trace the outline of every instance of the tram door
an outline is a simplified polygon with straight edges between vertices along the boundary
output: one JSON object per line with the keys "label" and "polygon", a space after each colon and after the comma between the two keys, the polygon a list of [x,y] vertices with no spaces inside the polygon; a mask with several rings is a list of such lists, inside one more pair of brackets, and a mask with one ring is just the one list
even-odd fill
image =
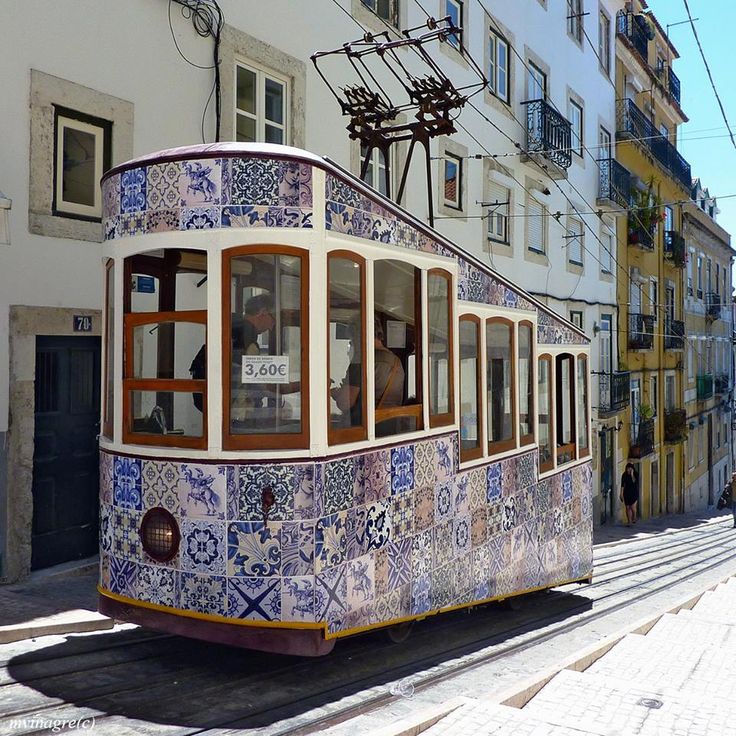
{"label": "tram door", "polygon": [[100,338],[84,336],[74,337],[54,337],[38,336],[36,346],[35,406],[35,438],[33,474],[32,570],[90,556],[96,552],[98,543],[98,477],[99,459],[97,443],[100,397]]}

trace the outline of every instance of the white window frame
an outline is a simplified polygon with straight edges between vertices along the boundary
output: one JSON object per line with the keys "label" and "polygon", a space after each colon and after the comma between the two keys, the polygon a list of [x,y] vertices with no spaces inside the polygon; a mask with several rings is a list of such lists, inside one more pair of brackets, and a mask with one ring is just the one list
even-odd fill
{"label": "white window frame", "polygon": [[[526,203],[526,213],[528,218],[527,223],[527,247],[530,252],[546,255],[547,251],[547,225],[545,213],[545,208],[544,204],[529,194]],[[532,244],[529,235],[529,225],[532,221],[532,218],[540,218],[540,224],[541,242],[538,246]],[[532,213],[531,210],[532,205],[539,208],[539,213]]]}
{"label": "white window frame", "polygon": [[570,310],[569,314],[570,322],[583,331],[584,327],[583,311],[579,310]]}
{"label": "white window frame", "polygon": [[[380,0],[361,0],[362,4],[378,17],[396,27],[398,27],[399,9],[399,0],[384,0],[383,4]],[[381,5],[388,7],[389,13],[385,14],[381,12]]]}
{"label": "white window frame", "polygon": [[584,19],[583,10],[583,0],[567,0],[567,31],[570,36],[577,44],[582,44],[583,38],[583,25]]}
{"label": "white window frame", "polygon": [[613,261],[615,245],[612,235],[608,228],[604,228],[601,233],[600,242],[601,240],[600,256],[601,272],[607,274],[612,274]]}
{"label": "white window frame", "polygon": [[584,226],[582,221],[576,218],[570,218],[568,221],[567,236],[567,242],[568,262],[577,266],[584,266],[583,258],[584,240]]}
{"label": "white window frame", "polygon": [[[233,129],[235,139],[237,140],[237,124],[239,115],[255,120],[256,136],[256,142],[266,142],[266,125],[282,130],[283,135],[282,144],[289,145],[289,127],[290,88],[288,79],[264,67],[247,60],[239,58],[235,60],[234,81],[234,97],[233,104],[234,108]],[[256,113],[250,113],[237,107],[237,76],[239,66],[256,74]],[[265,118],[265,83],[269,79],[283,86],[284,91],[283,100],[283,123],[278,123]]]}
{"label": "white window frame", "polygon": [[[463,161],[462,157],[445,150],[443,161],[443,175],[442,182],[443,202],[446,206],[462,212]],[[445,185],[447,172],[447,167],[451,160],[457,165],[457,177],[456,196],[455,200],[448,199],[445,195],[446,189]]]}
{"label": "white window frame", "polygon": [[[509,43],[502,37],[491,29],[489,29],[489,42],[488,87],[492,94],[508,104],[510,100],[509,67]],[[505,48],[506,67],[499,66],[499,55],[498,51],[500,46]],[[505,95],[500,92],[500,82],[502,78],[505,86]]]}
{"label": "white window frame", "polygon": [[[379,148],[374,147],[371,153],[371,163],[366,175],[370,170],[371,178],[362,179],[364,182],[379,192],[387,196],[379,187],[380,177],[383,176],[385,184],[389,186],[391,197],[395,196],[393,183],[394,171],[394,155],[395,147],[392,146],[389,150],[388,162],[382,158],[382,152]],[[359,174],[362,169],[364,164],[363,145],[360,143],[359,154]],[[388,163],[388,172],[386,172],[386,166]]]}
{"label": "white window frame", "polygon": [[[584,135],[584,110],[583,106],[572,98],[568,98],[568,117],[571,127],[571,151],[580,157],[583,157]],[[573,115],[573,112],[578,112],[577,116]]]}
{"label": "white window frame", "polygon": [[457,34],[451,34],[447,36],[447,42],[454,48],[459,51],[460,51],[463,44],[462,32],[463,26],[464,5],[463,0],[445,0],[445,16],[451,16],[450,7],[454,8],[457,14],[457,19],[456,26],[462,30]]}
{"label": "white window frame", "polygon": [[511,197],[511,190],[498,182],[492,181],[490,182],[493,186],[504,190],[506,194],[504,200],[497,200],[500,202],[508,202],[508,204],[493,205],[489,206],[487,216],[487,235],[489,240],[506,245],[510,244],[509,229],[509,216]]}
{"label": "white window frame", "polygon": [[610,75],[611,67],[610,39],[611,21],[610,17],[601,9],[599,12],[599,49],[598,47],[600,65],[607,75]]}
{"label": "white window frame", "polygon": [[[54,214],[63,216],[68,215],[98,220],[102,218],[102,195],[99,183],[105,168],[106,135],[110,129],[89,120],[89,116],[79,113],[80,118],[74,117],[74,111],[68,110],[63,111],[56,109],[56,126],[54,172],[54,195],[53,210]],[[94,195],[93,206],[65,200],[63,194],[64,131],[73,129],[94,136]]]}

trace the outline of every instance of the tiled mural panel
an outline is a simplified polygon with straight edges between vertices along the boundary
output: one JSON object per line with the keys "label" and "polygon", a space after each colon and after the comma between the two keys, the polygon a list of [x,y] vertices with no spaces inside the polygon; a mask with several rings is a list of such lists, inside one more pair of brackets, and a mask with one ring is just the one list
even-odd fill
{"label": "tiled mural panel", "polygon": [[[335,633],[582,577],[592,569],[591,464],[578,466],[539,481],[536,451],[458,473],[456,434],[345,458],[314,463],[245,465],[182,463],[101,455],[101,584],[112,593],[174,608],[252,621],[323,622]],[[180,550],[170,563],[157,563],[145,554],[137,534],[144,512],[159,505],[174,513],[181,528]],[[260,505],[261,487],[270,486],[277,500],[265,521]]]}
{"label": "tiled mural panel", "polygon": [[225,157],[175,161],[130,168],[103,180],[103,219],[105,239],[109,240],[143,234],[167,231],[227,228],[276,227],[312,228],[312,166],[295,161],[253,157]]}

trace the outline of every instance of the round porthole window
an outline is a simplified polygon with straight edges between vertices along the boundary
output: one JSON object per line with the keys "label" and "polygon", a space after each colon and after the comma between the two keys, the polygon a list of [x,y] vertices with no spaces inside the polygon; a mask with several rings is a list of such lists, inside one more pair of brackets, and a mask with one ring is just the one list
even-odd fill
{"label": "round porthole window", "polygon": [[171,513],[160,507],[150,509],[144,516],[139,531],[143,548],[150,557],[159,562],[166,562],[172,559],[177,553],[181,536],[177,522]]}

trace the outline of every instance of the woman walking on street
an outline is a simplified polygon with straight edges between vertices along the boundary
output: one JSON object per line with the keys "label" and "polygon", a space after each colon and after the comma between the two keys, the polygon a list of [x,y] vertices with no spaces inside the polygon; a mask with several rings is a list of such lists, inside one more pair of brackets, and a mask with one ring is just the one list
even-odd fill
{"label": "woman walking on street", "polygon": [[632,463],[627,463],[621,481],[620,499],[625,505],[627,524],[629,526],[636,523],[637,505],[639,496],[638,481],[638,475]]}

